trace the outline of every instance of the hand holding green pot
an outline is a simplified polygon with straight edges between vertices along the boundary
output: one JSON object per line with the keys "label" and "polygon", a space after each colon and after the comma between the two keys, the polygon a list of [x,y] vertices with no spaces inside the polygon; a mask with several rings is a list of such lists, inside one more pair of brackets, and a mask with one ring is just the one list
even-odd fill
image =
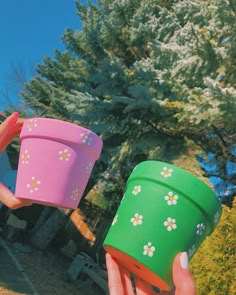
{"label": "hand holding green pot", "polygon": [[[130,272],[123,267],[117,264],[117,263],[107,252],[106,257],[106,263],[108,274],[108,280],[109,294],[112,295],[157,295],[156,291],[153,289],[151,285],[141,279],[142,278],[135,277],[131,280]],[[186,252],[178,253],[175,258],[172,269],[173,275],[173,279],[175,286],[174,290],[169,291],[165,291],[157,294],[162,295],[181,295],[185,294],[190,295],[196,295],[196,287],[191,273],[188,266],[188,257]]]}

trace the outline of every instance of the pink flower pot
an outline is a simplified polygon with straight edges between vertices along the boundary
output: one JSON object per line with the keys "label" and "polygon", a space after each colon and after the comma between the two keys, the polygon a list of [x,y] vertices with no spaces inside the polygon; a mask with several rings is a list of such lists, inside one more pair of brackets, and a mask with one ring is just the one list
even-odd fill
{"label": "pink flower pot", "polygon": [[59,120],[44,118],[34,118],[25,120],[20,136],[21,146],[18,168],[15,195],[20,198],[30,199],[33,203],[37,203],[57,207],[70,208],[72,209],[77,208],[91,174],[95,161],[99,158],[102,147],[102,142],[101,138],[91,131],[77,125]]}

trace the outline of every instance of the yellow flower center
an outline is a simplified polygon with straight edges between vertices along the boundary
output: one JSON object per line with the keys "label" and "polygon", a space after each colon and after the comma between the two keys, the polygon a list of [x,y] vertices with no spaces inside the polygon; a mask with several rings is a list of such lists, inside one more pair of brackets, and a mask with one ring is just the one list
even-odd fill
{"label": "yellow flower center", "polygon": [[73,198],[76,198],[77,197],[77,193],[75,192],[72,193]]}
{"label": "yellow flower center", "polygon": [[32,182],[32,186],[33,188],[37,187],[38,183],[37,185],[37,182],[33,181],[35,182]]}

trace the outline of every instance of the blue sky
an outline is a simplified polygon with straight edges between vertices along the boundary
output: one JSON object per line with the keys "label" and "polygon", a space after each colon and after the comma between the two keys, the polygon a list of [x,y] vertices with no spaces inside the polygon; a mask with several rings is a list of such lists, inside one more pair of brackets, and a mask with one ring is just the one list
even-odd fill
{"label": "blue sky", "polygon": [[[81,28],[81,24],[79,18],[76,13],[76,8],[74,0],[6,0],[0,2],[0,38],[1,42],[0,53],[0,110],[9,107],[9,102],[5,95],[7,92],[11,103],[18,107],[18,102],[15,94],[14,84],[10,78],[12,71],[12,65],[22,65],[26,72],[25,76],[29,79],[32,75],[31,68],[42,62],[44,55],[53,57],[55,49],[62,51],[65,49],[61,39],[65,29],[69,27],[73,30]],[[86,3],[86,0],[83,0],[82,3]]]}

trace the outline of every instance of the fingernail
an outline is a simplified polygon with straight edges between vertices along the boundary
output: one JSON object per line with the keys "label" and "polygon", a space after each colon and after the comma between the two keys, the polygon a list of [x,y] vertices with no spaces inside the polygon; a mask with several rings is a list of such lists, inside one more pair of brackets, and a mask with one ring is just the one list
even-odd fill
{"label": "fingernail", "polygon": [[8,117],[19,117],[19,113],[18,112],[14,112]]}
{"label": "fingernail", "polygon": [[189,267],[188,256],[186,252],[183,252],[180,256],[180,262],[182,269],[186,270],[190,268]]}

